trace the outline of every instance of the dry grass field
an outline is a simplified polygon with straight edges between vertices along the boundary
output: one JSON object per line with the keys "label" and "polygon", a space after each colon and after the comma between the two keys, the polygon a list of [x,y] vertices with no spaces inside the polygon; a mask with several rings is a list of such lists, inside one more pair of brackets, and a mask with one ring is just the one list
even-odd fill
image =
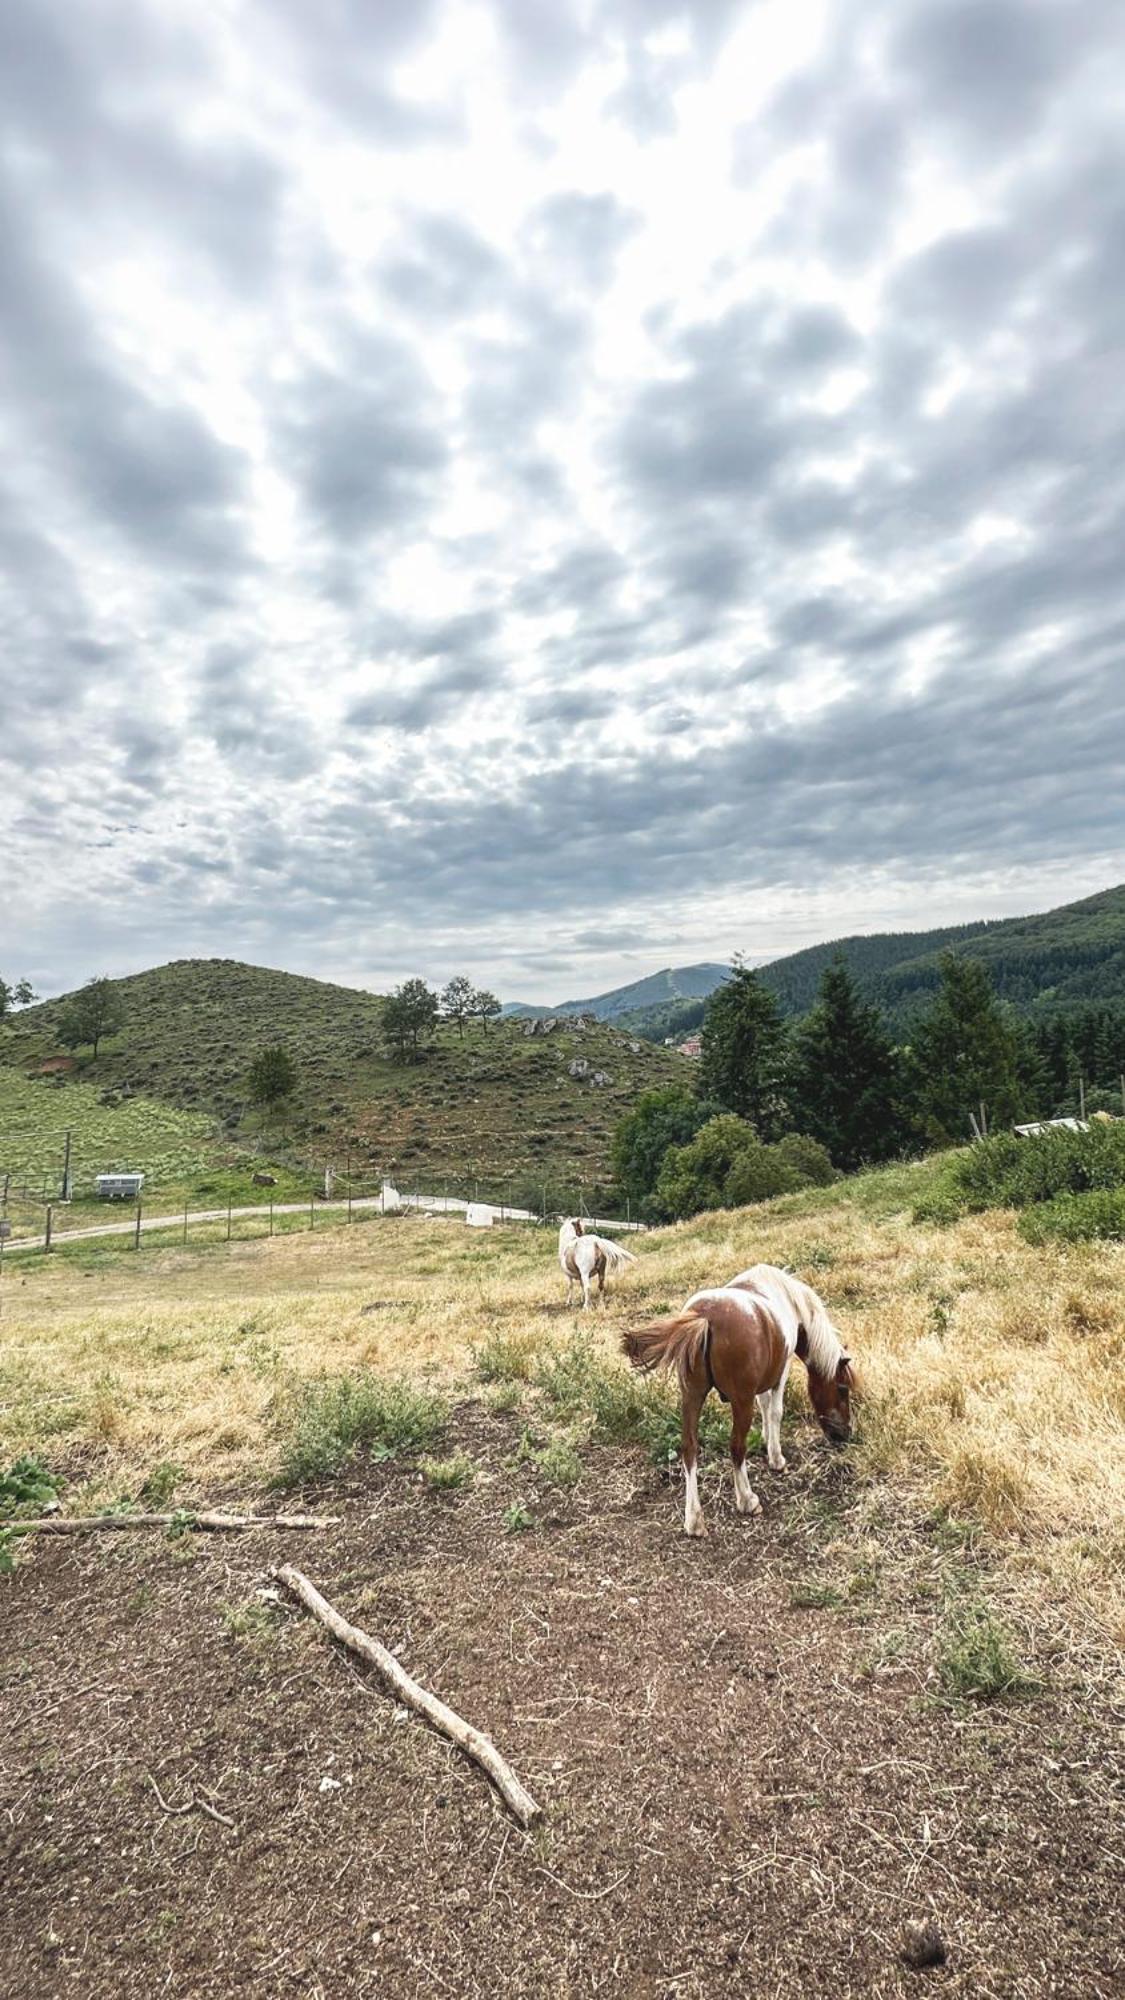
{"label": "dry grass field", "polygon": [[[673,1308],[693,1289],[759,1259],[789,1265],[823,1293],[858,1358],[864,1386],[854,1464],[861,1479],[891,1479],[923,1503],[976,1524],[1086,1599],[1121,1617],[1125,1568],[1125,1249],[1111,1244],[1033,1249],[1017,1237],[1010,1215],[992,1212],[940,1228],[912,1223],[908,1203],[924,1169],[897,1169],[650,1233],[637,1240],[638,1260],[602,1315],[564,1315],[552,1232],[518,1227],[472,1233],[458,1221],[409,1217],[199,1249],[96,1252],[8,1263],[0,1319],[0,1458],[30,1451],[83,1475],[72,1504],[90,1506],[139,1488],[158,1463],[181,1467],[181,1490],[195,1496],[257,1480],[276,1465],[295,1384],[364,1370],[438,1383],[447,1391],[472,1377],[476,1352],[501,1338],[521,1393],[534,1405],[536,1373],[579,1330],[626,1376],[614,1353],[620,1325]],[[804,1401],[797,1369],[789,1397],[795,1415]]]}
{"label": "dry grass field", "polygon": [[[1125,1250],[1108,1246],[1032,1249],[999,1212],[938,1229],[909,1220],[926,1168],[906,1168],[646,1235],[603,1315],[567,1312],[551,1232],[404,1218],[225,1246],[10,1259],[0,1282],[0,1469],[29,1452],[47,1464],[70,1511],[239,1500],[331,1511],[340,1523],[322,1535],[142,1533],[10,1542],[16,1567],[0,1580],[0,1857],[9,1923],[0,1934],[0,1989],[108,2000],[145,1995],[510,1995],[692,2000],[728,1987],[829,2000],[1109,1998],[1120,1989],[1120,1673],[1125,1507]],[[765,1512],[748,1525],[734,1515],[717,1410],[701,1485],[711,1533],[699,1544],[682,1537],[671,1397],[629,1375],[615,1349],[619,1328],[758,1258],[791,1264],[824,1293],[863,1370],[855,1444],[833,1453],[812,1427],[795,1381],[784,1478],[753,1470]],[[394,1705],[276,1591],[271,1570],[293,1562],[498,1743],[546,1809],[541,1829],[519,1834],[474,1768]],[[936,1925],[943,1961],[919,1972],[908,1962],[907,1925]]]}

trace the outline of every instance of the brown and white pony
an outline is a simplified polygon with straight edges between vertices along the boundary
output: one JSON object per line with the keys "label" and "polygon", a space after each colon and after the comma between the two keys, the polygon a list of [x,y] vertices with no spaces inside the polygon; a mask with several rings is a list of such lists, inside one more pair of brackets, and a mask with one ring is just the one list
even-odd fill
{"label": "brown and white pony", "polygon": [[646,1373],[662,1367],[676,1370],[681,1384],[682,1454],[686,1477],[685,1532],[692,1537],[706,1534],[698,1493],[698,1419],[711,1388],[732,1406],[731,1446],[736,1509],[745,1516],[758,1512],[762,1503],[752,1490],[745,1470],[746,1442],[757,1398],[770,1469],[783,1472],[786,1464],[779,1442],[786,1378],[794,1353],[807,1365],[810,1402],[824,1432],[834,1442],[845,1443],[851,1435],[850,1394],[854,1379],[851,1360],[820,1296],[792,1275],[770,1265],[756,1265],[740,1273],[726,1285],[694,1293],[677,1316],[625,1332],[621,1345],[633,1366]]}
{"label": "brown and white pony", "polygon": [[606,1273],[615,1274],[637,1258],[612,1241],[585,1229],[581,1219],[572,1218],[563,1221],[559,1234],[558,1252],[560,1265],[567,1282],[567,1305],[570,1305],[574,1282],[580,1283],[583,1295],[583,1309],[589,1309],[591,1284],[596,1278],[599,1295],[604,1298]]}

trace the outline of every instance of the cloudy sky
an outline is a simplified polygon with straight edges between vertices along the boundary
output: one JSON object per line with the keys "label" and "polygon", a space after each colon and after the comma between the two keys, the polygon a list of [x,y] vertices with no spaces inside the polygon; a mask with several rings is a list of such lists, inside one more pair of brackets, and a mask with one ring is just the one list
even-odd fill
{"label": "cloudy sky", "polygon": [[315,0],[5,0],[0,12],[0,971],[48,990],[182,956],[229,955],[368,985],[464,969],[511,997],[560,999],[699,957],[769,956],[830,935],[1042,908],[1125,878],[1125,21],[1112,0]]}

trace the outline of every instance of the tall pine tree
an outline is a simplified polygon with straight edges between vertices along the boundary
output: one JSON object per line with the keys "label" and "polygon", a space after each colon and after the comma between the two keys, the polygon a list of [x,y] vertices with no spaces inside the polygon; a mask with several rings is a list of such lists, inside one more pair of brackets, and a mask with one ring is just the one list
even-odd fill
{"label": "tall pine tree", "polygon": [[878,1008],[862,999],[844,960],[838,957],[822,975],[817,1002],[796,1033],[790,1109],[800,1130],[812,1135],[826,1147],[836,1165],[846,1170],[892,1157],[906,1136],[898,1060]]}
{"label": "tall pine tree", "polygon": [[933,1002],[914,1032],[911,1054],[917,1101],[926,1130],[934,1140],[963,1142],[971,1136],[971,1114],[978,1117],[983,1104],[990,1130],[1010,1121],[1020,1110],[1016,1036],[997,1003],[987,971],[979,961],[945,952],[941,959],[941,984]]}
{"label": "tall pine tree", "polygon": [[752,1122],[762,1139],[771,1139],[786,1121],[782,1082],[785,1063],[785,1034],[777,1002],[755,972],[736,958],[729,978],[711,997],[702,1030],[702,1048],[697,1094]]}

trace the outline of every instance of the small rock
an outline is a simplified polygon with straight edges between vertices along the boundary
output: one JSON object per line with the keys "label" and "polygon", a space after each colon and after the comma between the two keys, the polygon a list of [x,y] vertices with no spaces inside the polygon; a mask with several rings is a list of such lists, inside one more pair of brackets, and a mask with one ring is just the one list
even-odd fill
{"label": "small rock", "polygon": [[908,1920],[903,1927],[901,1955],[906,1964],[916,1969],[921,1969],[944,1964],[947,1956],[944,1940],[932,1919]]}

